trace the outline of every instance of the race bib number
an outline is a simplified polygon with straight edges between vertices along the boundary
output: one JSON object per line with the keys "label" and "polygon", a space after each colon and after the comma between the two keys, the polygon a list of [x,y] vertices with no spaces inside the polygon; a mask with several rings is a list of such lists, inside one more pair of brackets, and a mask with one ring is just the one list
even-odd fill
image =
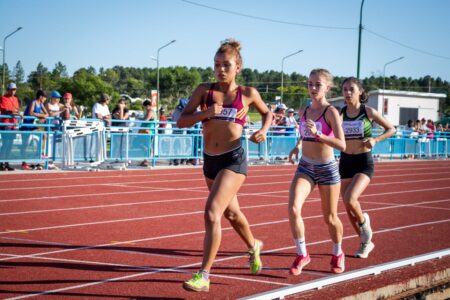
{"label": "race bib number", "polygon": [[343,124],[343,128],[345,137],[348,138],[358,138],[363,137],[364,132],[363,128],[363,124],[364,125],[362,121],[344,121]]}
{"label": "race bib number", "polygon": [[232,122],[234,122],[236,117],[237,111],[237,109],[235,108],[223,108],[220,114],[216,114],[212,119],[222,120]]}
{"label": "race bib number", "polygon": [[[306,122],[301,122],[300,129],[301,136],[304,138],[314,139],[315,138],[315,134],[314,136],[306,125]],[[320,122],[316,122],[315,124],[318,131],[322,131],[322,125]]]}

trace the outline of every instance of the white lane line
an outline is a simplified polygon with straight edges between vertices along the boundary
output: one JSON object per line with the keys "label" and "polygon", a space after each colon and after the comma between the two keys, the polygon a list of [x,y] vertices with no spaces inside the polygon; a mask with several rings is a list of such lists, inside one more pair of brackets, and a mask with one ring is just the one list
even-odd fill
{"label": "white lane line", "polygon": [[[192,189],[192,187],[186,188],[166,188],[150,187],[149,185],[148,190],[146,190],[119,192],[94,193],[86,194],[74,194],[55,196],[29,197],[31,198],[19,198],[3,200],[0,200],[0,204],[7,202],[31,201],[36,200],[49,200],[54,199],[65,198],[90,197],[103,196],[132,194],[149,193],[161,191],[184,191]],[[402,181],[382,183],[373,183],[369,186],[391,185],[396,184],[405,184],[425,182],[433,181],[450,181],[450,176],[449,178],[433,179],[410,181]],[[245,188],[249,186],[265,186],[269,184],[273,185],[282,184],[288,184],[292,181],[277,181],[279,182],[261,183],[252,183],[244,184],[242,188]],[[202,190],[193,189],[197,192],[202,192]],[[205,187],[199,187],[199,189],[203,189]],[[239,193],[238,196],[242,194],[243,193]]]}
{"label": "white lane line", "polygon": [[[119,223],[133,221],[137,221],[163,218],[184,216],[185,215],[191,215],[205,213],[202,209],[201,211],[186,212],[175,214],[160,215],[135,218],[119,219],[112,220],[91,222],[81,223],[62,225],[58,225],[45,227],[41,227],[26,229],[19,229],[3,231],[0,231],[0,234],[8,234],[27,231],[26,232],[47,230],[54,229],[68,228],[86,226],[95,225],[99,225],[115,223]],[[359,198],[365,197],[376,196],[388,194],[389,195],[393,194],[414,193],[419,191],[423,191],[423,189],[419,190],[412,190],[393,192],[372,194],[370,195],[364,195]],[[446,189],[450,189],[450,185],[449,187],[429,189],[426,189],[426,191]],[[263,206],[252,206],[252,208],[257,207],[265,207]],[[280,205],[287,205],[284,202]],[[244,205],[243,209],[247,208]],[[271,205],[272,204],[268,204],[264,206]]]}
{"label": "white lane line", "polygon": [[[60,188],[62,189],[71,188],[75,188],[80,187],[85,188],[89,186],[107,186],[105,187],[114,186],[125,186],[128,184],[140,184],[142,183],[147,184],[150,182],[147,180],[143,181],[135,181],[115,183],[116,182],[106,183],[92,183],[65,185],[61,185],[43,186],[38,188],[45,189],[50,189],[52,190]],[[253,175],[248,179],[258,178],[279,177],[292,176],[294,172],[290,172],[284,175],[279,173],[275,174],[259,175]],[[152,184],[159,183],[167,183],[186,182],[186,178],[182,179],[153,180],[151,182]],[[1,188],[0,191],[6,191],[29,190],[34,190],[38,187],[14,187],[12,188]],[[450,172],[445,172],[420,173],[421,176],[432,175],[439,175],[450,174]],[[401,177],[408,176],[408,174],[403,174],[399,175],[378,175],[373,178],[379,178],[395,176],[399,176]],[[203,177],[198,178],[189,178],[189,182],[194,181],[204,181]],[[443,180],[447,179],[446,177],[435,179],[438,180]],[[283,181],[279,183],[284,183],[287,181]],[[267,184],[272,184],[271,182],[267,182]],[[449,168],[443,168],[447,170]],[[246,185],[252,185],[251,183]],[[120,178],[123,180],[124,178]]]}
{"label": "white lane line", "polygon": [[[79,247],[68,249],[58,250],[47,252],[43,252],[34,254],[24,255],[21,257],[32,257],[42,255],[46,255],[60,253],[82,250],[99,248],[132,243],[146,242],[156,240],[179,237],[183,237],[193,235],[204,233],[204,229],[200,231],[197,231],[184,233],[161,236],[147,238],[135,240],[125,241],[96,245]],[[282,219],[280,220],[253,224],[249,227],[257,227],[282,223],[289,222],[289,219]],[[367,209],[366,211],[374,211],[392,209],[396,208],[405,207],[405,205],[400,205],[396,206],[393,206],[378,208]],[[305,220],[310,219],[321,218],[324,216],[320,215],[311,216],[302,218]],[[226,227],[221,229],[223,231],[232,230],[232,227]],[[347,212],[340,212],[339,215],[345,215]],[[0,259],[0,261],[11,260],[7,258],[5,259]],[[203,213],[203,211],[193,212],[196,213]],[[415,203],[409,205],[412,206],[417,204]],[[287,205],[286,203],[279,205]]]}
{"label": "white lane line", "polygon": [[[107,279],[74,286],[70,286],[58,289],[50,290],[32,294],[9,298],[7,299],[22,299],[70,290],[77,289],[100,284],[105,283],[132,278],[144,276],[164,272],[180,272],[179,269],[184,268],[193,267],[201,265],[201,262],[197,262],[192,264],[170,268],[163,268],[157,269],[147,272],[134,274]],[[444,220],[403,226],[380,231],[375,231],[374,233],[379,233],[402,229],[431,225],[450,221],[450,219]],[[292,284],[275,283],[272,281],[264,281],[234,276],[222,275],[210,275],[213,276],[242,281],[263,282],[261,283],[276,284],[289,286]],[[272,253],[295,248],[295,246],[290,246],[276,249],[272,249],[268,251],[263,251],[263,253]],[[217,263],[223,261],[231,260],[246,257],[246,255],[237,255],[239,256],[234,256],[216,260],[213,262]],[[328,240],[323,240],[315,242],[308,243],[308,246],[320,244],[330,241]],[[350,239],[356,237],[356,234],[351,236],[344,237],[344,239]]]}

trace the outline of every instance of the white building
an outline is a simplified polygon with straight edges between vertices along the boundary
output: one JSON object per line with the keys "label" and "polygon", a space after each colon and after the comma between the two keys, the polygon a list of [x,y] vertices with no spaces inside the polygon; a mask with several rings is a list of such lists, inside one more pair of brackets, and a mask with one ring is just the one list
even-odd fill
{"label": "white building", "polygon": [[[408,120],[429,119],[436,121],[439,119],[438,111],[439,109],[439,100],[444,98],[448,95],[440,93],[430,93],[403,91],[386,90],[379,89],[368,92],[369,99],[367,105],[374,108],[382,113],[385,118],[395,126],[400,125],[406,125]],[[333,106],[342,107],[345,105],[343,97],[333,98],[328,100]]]}

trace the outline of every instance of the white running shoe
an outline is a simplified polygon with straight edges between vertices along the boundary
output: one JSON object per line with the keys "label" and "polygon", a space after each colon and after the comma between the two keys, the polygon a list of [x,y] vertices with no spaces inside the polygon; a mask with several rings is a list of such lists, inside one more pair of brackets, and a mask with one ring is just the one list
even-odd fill
{"label": "white running shoe", "polygon": [[355,257],[360,258],[367,258],[369,254],[374,248],[375,247],[374,243],[370,242],[366,243],[361,243],[360,246],[355,255]]}
{"label": "white running shoe", "polygon": [[370,219],[368,214],[367,213],[363,213],[364,219],[365,220],[364,224],[360,226],[361,239],[362,243],[370,243],[372,239],[372,235],[373,235],[370,223]]}

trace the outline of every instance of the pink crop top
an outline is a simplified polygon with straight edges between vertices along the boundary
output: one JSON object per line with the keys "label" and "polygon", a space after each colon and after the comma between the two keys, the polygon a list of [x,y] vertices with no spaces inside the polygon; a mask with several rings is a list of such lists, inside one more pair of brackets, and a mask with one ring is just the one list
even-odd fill
{"label": "pink crop top", "polygon": [[[327,122],[325,118],[325,114],[328,109],[331,106],[327,106],[322,114],[315,122],[315,123],[317,130],[321,131],[323,135],[327,136],[334,137],[334,134],[331,127]],[[300,134],[302,138],[303,141],[308,141],[317,142],[314,135],[310,132],[306,126],[306,118],[307,120],[306,114],[309,107],[310,106],[306,107],[305,111],[300,121]]]}
{"label": "pink crop top", "polygon": [[[244,127],[247,114],[246,108],[244,106],[242,99],[242,93],[241,88],[242,87],[238,86],[236,96],[232,103],[225,105],[223,105],[223,109],[221,113],[202,121],[203,123],[208,121],[212,119],[225,121],[230,122],[234,122]],[[214,84],[212,84],[208,92],[208,93],[205,105],[202,105],[202,111],[207,109],[214,104],[213,95],[214,89]]]}

